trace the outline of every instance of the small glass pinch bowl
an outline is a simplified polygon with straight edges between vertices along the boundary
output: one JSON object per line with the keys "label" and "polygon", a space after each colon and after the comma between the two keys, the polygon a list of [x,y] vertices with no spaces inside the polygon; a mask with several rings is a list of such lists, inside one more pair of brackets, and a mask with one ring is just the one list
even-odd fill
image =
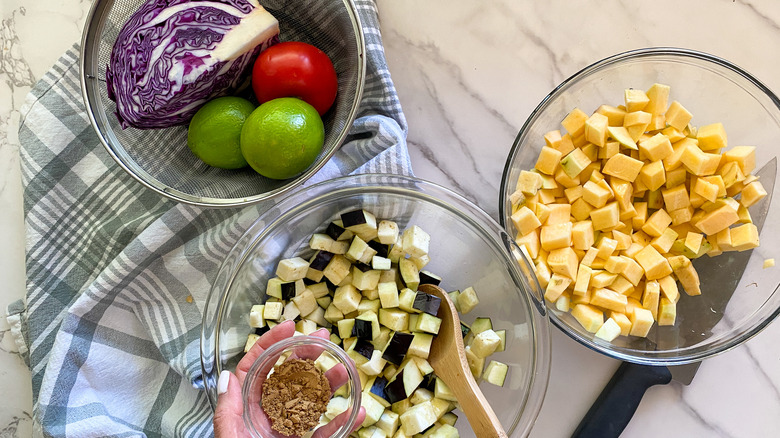
{"label": "small glass pinch bowl", "polygon": [[[347,400],[344,415],[346,419],[337,430],[330,435],[334,438],[347,438],[356,425],[361,403],[361,388],[359,375],[354,363],[347,355],[345,351],[329,340],[315,336],[305,335],[298,335],[278,342],[261,353],[251,366],[244,381],[242,392],[244,403],[244,421],[248,430],[254,436],[264,438],[285,436],[271,428],[271,423],[262,406],[263,396],[263,385],[274,371],[275,366],[291,359],[310,359],[322,371],[331,383],[331,400],[337,392]],[[303,436],[310,436],[311,432],[325,422],[321,421],[319,425]]]}

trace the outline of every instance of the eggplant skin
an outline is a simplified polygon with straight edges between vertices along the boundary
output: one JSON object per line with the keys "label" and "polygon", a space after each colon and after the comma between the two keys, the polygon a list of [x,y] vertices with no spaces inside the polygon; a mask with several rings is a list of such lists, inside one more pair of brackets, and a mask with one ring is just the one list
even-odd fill
{"label": "eggplant skin", "polygon": [[403,380],[403,370],[401,370],[396,376],[393,381],[389,382],[385,388],[385,393],[387,396],[387,400],[391,403],[395,403],[403,400],[407,398],[407,396]]}
{"label": "eggplant skin", "polygon": [[412,334],[406,333],[395,332],[386,347],[382,358],[396,365],[400,365],[403,360],[414,337]]}
{"label": "eggplant skin", "polygon": [[412,307],[425,313],[427,313],[433,316],[437,316],[441,303],[441,299],[438,297],[433,295],[418,291],[415,297],[415,299]]}

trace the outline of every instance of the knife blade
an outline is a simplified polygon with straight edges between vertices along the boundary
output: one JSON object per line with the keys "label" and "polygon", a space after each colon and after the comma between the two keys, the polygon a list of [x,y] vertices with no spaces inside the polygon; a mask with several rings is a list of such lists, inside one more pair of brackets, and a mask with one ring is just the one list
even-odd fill
{"label": "knife blade", "polygon": [[[688,386],[692,381],[700,365],[700,361],[682,365],[666,366],[654,366],[623,362],[607,384],[573,433],[572,438],[618,438],[632,418],[646,390],[654,385],[668,384],[672,379]],[[678,303],[678,314],[696,315],[696,319],[689,321],[686,336],[697,336],[706,337],[724,315],[725,308],[740,282],[742,275],[734,275],[734,272],[744,272],[753,251],[727,252],[713,258],[701,258],[694,261],[700,280],[701,296]],[[767,193],[766,197],[749,210],[754,223],[761,232],[769,209],[777,175],[777,159],[773,158],[756,173]],[[653,343],[660,349],[673,348],[679,341],[680,332],[671,331],[646,342]]]}

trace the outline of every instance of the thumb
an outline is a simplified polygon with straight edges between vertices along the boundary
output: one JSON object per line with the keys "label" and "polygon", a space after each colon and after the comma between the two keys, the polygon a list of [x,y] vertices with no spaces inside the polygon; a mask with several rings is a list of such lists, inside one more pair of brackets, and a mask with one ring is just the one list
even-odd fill
{"label": "thumb", "polygon": [[232,373],[224,369],[220,375],[218,381],[218,399],[213,421],[214,425],[215,438],[242,437],[246,435],[246,431],[243,419],[243,405],[241,389],[237,377]]}

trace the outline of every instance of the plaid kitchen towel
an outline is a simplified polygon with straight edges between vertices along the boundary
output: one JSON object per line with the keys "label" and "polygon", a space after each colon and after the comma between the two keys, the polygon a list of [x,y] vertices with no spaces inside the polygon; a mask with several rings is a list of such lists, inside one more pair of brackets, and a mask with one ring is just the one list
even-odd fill
{"label": "plaid kitchen towel", "polygon": [[[203,209],[174,203],[142,187],[110,159],[90,125],[81,98],[78,76],[78,47],[71,48],[32,90],[26,103],[20,134],[27,236],[27,301],[11,305],[9,321],[32,371],[35,427],[44,436],[102,437],[115,436],[207,436],[212,433],[211,410],[202,387],[199,344],[201,320],[207,294],[222,259],[240,235],[270,203],[239,209]],[[351,173],[412,173],[406,146],[407,126],[385,61],[374,0],[356,0],[367,44],[367,79],[360,113],[345,144],[313,182]]]}

